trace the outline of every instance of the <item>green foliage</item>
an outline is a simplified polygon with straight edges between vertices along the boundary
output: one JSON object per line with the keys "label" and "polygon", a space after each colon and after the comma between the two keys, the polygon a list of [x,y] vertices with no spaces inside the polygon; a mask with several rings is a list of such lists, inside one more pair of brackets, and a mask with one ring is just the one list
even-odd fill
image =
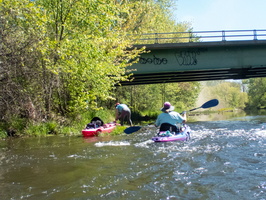
{"label": "green foliage", "polygon": [[[155,1],[151,0],[147,0],[145,1],[130,1],[128,5],[129,7],[129,12],[124,12],[122,16],[123,16],[124,20],[122,25],[122,29],[131,34],[131,36],[136,39],[140,38],[142,33],[169,33],[171,32],[176,34],[171,35],[172,38],[178,38],[176,39],[164,39],[163,42],[187,42],[190,40],[184,37],[189,37],[189,35],[184,33],[176,33],[177,32],[187,32],[192,30],[190,23],[184,22],[177,22],[173,17],[173,11],[176,10],[176,2],[172,0]],[[151,41],[145,41],[145,43],[155,43],[152,39]],[[159,37],[160,39],[160,35],[156,35]]]}
{"label": "green foliage", "polygon": [[4,125],[5,130],[6,130],[11,133],[13,134],[13,133],[17,135],[22,134],[23,132],[23,131],[27,125],[27,120],[19,117],[17,116],[12,116],[9,122]]}
{"label": "green foliage", "polygon": [[7,137],[7,132],[1,128],[0,129],[0,138],[4,138]]}
{"label": "green foliage", "polygon": [[173,83],[161,84],[141,85],[122,87],[118,87],[116,93],[116,97],[118,102],[128,104],[131,109],[135,112],[139,112],[143,113],[148,112],[154,112],[159,111],[165,101],[169,101],[173,105],[174,105],[176,110],[180,112],[193,106],[194,106],[200,91],[200,85],[197,81],[192,83]]}
{"label": "green foliage", "polygon": [[262,108],[266,108],[266,78],[252,78],[254,79],[250,79],[247,81],[246,82],[248,85],[248,96],[249,100],[248,107],[253,108],[258,108],[258,109]]}
{"label": "green foliage", "polygon": [[100,100],[112,99],[112,90],[115,84],[122,80],[127,80],[125,73],[125,67],[136,61],[135,57],[143,50],[126,51],[131,44],[131,40],[127,39],[126,32],[121,31],[122,20],[120,13],[127,12],[128,7],[112,1],[103,2],[97,1],[38,0],[34,1],[22,0],[3,0],[1,4],[1,27],[3,28],[1,40],[1,52],[5,52],[2,62],[3,63],[0,93],[4,99],[0,99],[4,106],[1,107],[1,117],[11,113],[35,120],[42,120],[42,118],[50,118],[55,115],[72,116],[86,109],[100,109],[96,102]]}
{"label": "green foliage", "polygon": [[58,77],[57,81],[60,86],[58,92],[54,94],[55,101],[61,106],[57,110],[63,113],[77,113],[86,109],[84,108],[98,109],[97,99],[104,100],[111,98],[111,91],[117,82],[128,79],[125,73],[125,67],[131,64],[141,50],[125,51],[130,45],[131,40],[126,39],[126,32],[120,32],[122,19],[120,17],[121,10],[126,11],[127,7],[119,5],[112,1],[104,2],[87,0],[83,1],[39,0],[38,2],[46,11],[47,20],[45,24],[49,36],[46,41],[48,47],[43,53],[48,69],[55,73]]}
{"label": "green foliage", "polygon": [[124,134],[124,130],[127,128],[124,126],[116,126],[116,128],[110,133],[108,134],[111,135],[117,135]]}
{"label": "green foliage", "polygon": [[58,130],[57,131],[58,127],[58,124],[54,121],[48,121],[50,122],[46,122],[45,124],[48,130],[49,130],[48,133],[49,134],[57,134]]}
{"label": "green foliage", "polygon": [[65,124],[60,127],[59,134],[68,135],[81,135],[81,130],[84,129],[87,124],[90,123],[91,119],[94,117],[98,117],[102,119],[104,123],[108,123],[114,121],[115,111],[116,110],[112,110],[104,109],[102,110],[98,110],[88,111],[81,113],[70,121],[70,122]]}
{"label": "green foliage", "polygon": [[[198,95],[200,91],[200,83],[198,82],[193,82],[187,83],[189,82],[185,82],[183,83],[175,83],[171,84],[173,88],[174,85],[176,89],[172,88],[168,89],[168,93],[172,95],[167,95],[166,93],[166,101],[172,102],[173,105],[175,105],[177,111],[181,112],[184,110],[190,109],[190,108],[194,107],[196,101],[198,97]],[[172,90],[172,94],[171,92]]]}
{"label": "green foliage", "polygon": [[[1,45],[0,88],[0,117],[3,122],[9,125],[4,130],[14,131],[18,134],[25,133],[35,136],[38,131],[42,136],[46,133],[58,133],[77,134],[76,130],[80,130],[81,125],[84,126],[84,120],[71,127],[69,121],[61,118],[80,119],[80,113],[88,112],[93,113],[105,108],[110,108],[109,102],[114,101],[116,83],[130,79],[126,71],[126,67],[136,62],[139,54],[145,50],[128,50],[134,41],[128,35],[134,33],[187,31],[191,29],[189,24],[176,22],[172,19],[171,10],[173,5],[171,0],[147,1],[123,1],[119,2],[107,0],[100,1],[92,0],[75,1],[69,0],[2,0],[0,2],[1,34],[0,41]],[[151,110],[160,108],[164,99],[161,86],[137,86],[132,93],[122,91],[118,99],[130,105],[133,110]],[[176,92],[170,90],[165,99],[170,99],[177,104],[181,98],[173,100],[178,88],[176,85]],[[133,99],[127,99],[130,93]],[[110,114],[105,120],[111,120]],[[15,120],[13,116],[20,118]],[[42,124],[43,120],[48,124]],[[161,92],[161,96],[157,95]]]}
{"label": "green foliage", "polygon": [[123,14],[124,20],[122,26],[127,32],[136,34],[137,33],[148,33],[171,32],[178,32],[176,31],[182,32],[191,29],[190,24],[183,22],[177,23],[173,18],[173,12],[176,8],[176,2],[171,0],[159,1],[148,0],[146,1],[132,1],[126,6],[130,6],[129,12]]}
{"label": "green foliage", "polygon": [[[242,83],[231,82],[225,81],[221,81],[215,82],[217,81],[210,81],[212,82],[207,82],[206,86],[205,86],[209,92],[208,96],[219,99],[220,103],[220,107],[225,108],[225,107],[229,108],[238,109],[244,109],[246,104],[248,100],[247,93],[242,91],[241,90],[241,85]],[[207,86],[210,85],[209,87]]]}
{"label": "green foliage", "polygon": [[41,110],[42,104],[41,93],[42,95],[42,79],[39,59],[38,43],[42,40],[43,26],[40,26],[44,16],[40,13],[40,9],[34,5],[34,3],[27,0],[17,1],[19,0],[3,0],[0,7],[1,29],[1,35],[0,39],[1,47],[1,65],[0,69],[1,73],[0,84],[0,117],[8,122],[11,121],[14,115],[36,120],[39,117],[36,112],[37,110]]}
{"label": "green foliage", "polygon": [[50,122],[33,123],[29,124],[25,129],[23,132],[25,135],[34,136],[45,136],[49,134],[58,134],[59,132],[59,127],[57,123],[53,121],[48,121]]}
{"label": "green foliage", "polygon": [[70,136],[75,135],[81,135],[81,130],[83,129],[79,129],[79,131],[76,127],[68,126],[63,126],[62,128],[61,126],[60,133],[62,135],[66,135]]}
{"label": "green foliage", "polygon": [[49,131],[48,126],[47,128],[46,124],[42,123],[38,124],[30,124],[24,132],[26,135],[33,136],[43,136],[47,135],[47,134]]}

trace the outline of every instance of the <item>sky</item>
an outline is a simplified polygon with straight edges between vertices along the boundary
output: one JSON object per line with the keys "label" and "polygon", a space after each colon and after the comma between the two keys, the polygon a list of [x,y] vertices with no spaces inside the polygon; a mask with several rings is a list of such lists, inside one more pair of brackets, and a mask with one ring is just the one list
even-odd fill
{"label": "sky", "polygon": [[177,22],[182,22],[186,21],[191,23],[193,31],[210,31],[233,30],[251,30],[266,29],[266,0],[177,0],[177,8],[175,11],[174,17]]}

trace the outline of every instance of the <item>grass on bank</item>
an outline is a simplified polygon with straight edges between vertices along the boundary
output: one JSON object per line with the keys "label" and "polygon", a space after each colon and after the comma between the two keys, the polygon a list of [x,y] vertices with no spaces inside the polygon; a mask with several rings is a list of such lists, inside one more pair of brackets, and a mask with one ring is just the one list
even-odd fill
{"label": "grass on bank", "polygon": [[[16,118],[18,117],[13,117],[8,124],[0,125],[0,138],[4,138],[9,136],[28,137],[45,136],[52,135],[81,136],[81,130],[85,128],[86,124],[90,122],[93,117],[98,117],[102,119],[106,123],[113,122],[115,119],[115,110],[101,110],[99,111],[82,113],[74,118],[64,119],[61,118],[53,121],[37,122],[26,121],[26,119]],[[132,117],[133,125],[138,126],[138,125],[146,124],[154,123],[157,117],[162,111],[147,111],[142,113],[138,112],[133,112]],[[126,126],[117,126],[115,130],[108,134],[110,135],[117,135],[122,134]]]}
{"label": "grass on bank", "polygon": [[[104,123],[114,122],[115,118],[115,110],[99,110],[101,111],[89,112],[80,114],[74,118],[53,120],[53,121],[38,122],[27,121],[26,119],[22,119],[17,117],[12,118],[9,123],[0,123],[0,138],[4,138],[9,136],[28,137],[40,136],[57,135],[64,135],[68,136],[77,135],[81,135],[81,130],[85,128],[86,124],[90,123],[91,119],[94,117],[98,117],[102,119]],[[115,135],[123,133],[123,130],[127,127],[119,126],[110,134],[115,134]]]}

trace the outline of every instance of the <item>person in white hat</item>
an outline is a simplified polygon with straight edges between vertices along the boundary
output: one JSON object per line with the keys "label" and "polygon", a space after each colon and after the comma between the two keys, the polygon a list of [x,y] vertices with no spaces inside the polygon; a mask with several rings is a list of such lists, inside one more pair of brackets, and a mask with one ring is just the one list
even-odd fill
{"label": "person in white hat", "polygon": [[177,131],[177,124],[184,123],[186,122],[186,114],[184,111],[181,116],[178,112],[172,111],[174,110],[174,106],[172,106],[169,102],[165,102],[162,108],[161,109],[162,113],[158,116],[156,122],[155,121],[155,126],[160,127],[160,131],[166,131],[170,129],[170,126],[173,131]]}

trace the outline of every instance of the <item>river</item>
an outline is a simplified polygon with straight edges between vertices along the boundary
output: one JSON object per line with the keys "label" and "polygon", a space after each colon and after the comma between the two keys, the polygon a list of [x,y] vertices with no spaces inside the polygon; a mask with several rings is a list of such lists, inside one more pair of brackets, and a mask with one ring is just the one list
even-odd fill
{"label": "river", "polygon": [[192,128],[191,140],[184,142],[154,143],[150,138],[155,135],[156,128],[147,126],[134,134],[86,138],[74,136],[67,137],[58,136],[27,138],[13,138],[0,141],[0,200],[19,200],[23,199],[32,200],[96,200],[100,199],[117,200],[137,199],[166,200],[178,199],[185,200],[252,200],[266,200],[266,116],[249,116],[245,115],[237,116],[214,115],[213,117],[199,116],[187,123]]}

